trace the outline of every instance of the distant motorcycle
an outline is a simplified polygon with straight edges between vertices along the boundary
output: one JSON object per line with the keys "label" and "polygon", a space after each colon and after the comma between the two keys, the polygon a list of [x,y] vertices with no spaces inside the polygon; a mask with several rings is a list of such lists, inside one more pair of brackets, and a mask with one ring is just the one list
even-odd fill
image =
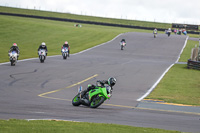
{"label": "distant motorcycle", "polygon": [[73,99],[72,101],[72,105],[75,106],[83,105],[88,106],[91,108],[96,108],[100,106],[104,101],[111,98],[112,94],[112,88],[109,86],[105,86],[103,87],[99,85],[98,85],[94,88],[96,89],[93,89],[88,92],[83,96],[81,98],[82,87],[79,88],[78,93]]}
{"label": "distant motorcycle", "polygon": [[122,50],[125,48],[126,44],[124,41],[122,42],[120,42],[121,51]]}
{"label": "distant motorcycle", "polygon": [[14,51],[16,50],[12,51],[9,53],[9,57],[11,64],[11,66],[15,66],[15,65],[17,61],[18,55],[16,51]]}
{"label": "distant motorcycle", "polygon": [[39,58],[41,63],[44,63],[44,61],[46,58],[46,51],[44,49],[40,49],[38,52]]}
{"label": "distant motorcycle", "polygon": [[171,28],[170,27],[167,31],[166,29],[168,37],[170,36],[172,31],[171,32]]}
{"label": "distant motorcycle", "polygon": [[63,47],[62,49],[62,53],[63,59],[67,59],[67,58],[69,55],[69,51],[67,47]]}

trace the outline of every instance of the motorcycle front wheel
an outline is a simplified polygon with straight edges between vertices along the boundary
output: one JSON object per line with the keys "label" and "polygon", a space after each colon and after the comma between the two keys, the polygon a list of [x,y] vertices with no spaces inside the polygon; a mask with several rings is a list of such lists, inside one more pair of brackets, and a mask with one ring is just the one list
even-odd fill
{"label": "motorcycle front wheel", "polygon": [[67,54],[63,53],[63,59],[67,59]]}
{"label": "motorcycle front wheel", "polygon": [[63,56],[63,59],[67,59],[67,57]]}
{"label": "motorcycle front wheel", "polygon": [[123,46],[121,44],[121,50],[123,50]]}
{"label": "motorcycle front wheel", "polygon": [[72,101],[72,105],[74,106],[78,106],[82,103],[80,103],[80,99],[79,95],[81,94],[77,94],[73,99]]}
{"label": "motorcycle front wheel", "polygon": [[92,108],[96,108],[102,104],[105,100],[106,99],[102,96],[97,95],[93,97],[90,103],[90,107]]}
{"label": "motorcycle front wheel", "polygon": [[45,57],[43,56],[38,57],[40,58],[40,62],[43,63],[44,63],[44,61]]}
{"label": "motorcycle front wheel", "polygon": [[11,66],[15,66],[15,61],[13,60],[11,60]]}

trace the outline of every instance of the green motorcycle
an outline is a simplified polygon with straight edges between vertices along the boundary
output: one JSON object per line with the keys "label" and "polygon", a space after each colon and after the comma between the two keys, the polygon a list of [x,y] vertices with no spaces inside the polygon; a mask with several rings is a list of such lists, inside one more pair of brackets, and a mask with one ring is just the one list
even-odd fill
{"label": "green motorcycle", "polygon": [[[96,87],[93,89],[92,89],[84,95],[81,98],[82,87],[79,88],[78,93],[73,99],[72,101],[72,105],[75,106],[83,105],[88,106],[92,108],[96,108],[100,106],[100,105],[105,102],[104,101],[111,98],[112,94],[112,88],[109,86],[103,86],[97,83]],[[89,83],[88,87],[92,86]]]}

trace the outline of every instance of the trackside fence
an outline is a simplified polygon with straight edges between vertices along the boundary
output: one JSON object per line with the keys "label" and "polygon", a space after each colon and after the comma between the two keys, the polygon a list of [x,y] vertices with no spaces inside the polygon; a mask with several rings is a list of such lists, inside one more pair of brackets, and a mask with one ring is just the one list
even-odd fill
{"label": "trackside fence", "polygon": [[190,69],[195,69],[200,70],[200,61],[194,61],[190,59],[189,59],[187,63],[187,68]]}

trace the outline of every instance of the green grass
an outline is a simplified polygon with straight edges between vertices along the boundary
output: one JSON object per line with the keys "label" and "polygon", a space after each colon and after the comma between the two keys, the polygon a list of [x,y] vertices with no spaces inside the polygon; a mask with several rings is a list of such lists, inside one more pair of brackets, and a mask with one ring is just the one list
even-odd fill
{"label": "green grass", "polygon": [[180,60],[179,58],[179,62],[187,62],[188,58],[189,60],[191,56],[191,52],[192,48],[194,48],[196,44],[197,48],[199,46],[199,42],[197,41],[189,40],[188,39],[187,44],[182,54],[181,55]]}
{"label": "green grass", "polygon": [[[168,23],[153,22],[143,21],[134,20],[120,19],[109,18],[99,17],[91,16],[79,15],[68,13],[64,13],[52,12],[36,10],[26,9],[15,8],[0,6],[0,12],[13,13],[24,14],[33,15],[49,17],[53,17],[64,18],[80,20],[86,21],[103,22],[107,23],[120,24],[136,26],[156,28],[160,28],[167,29],[170,27],[172,27],[172,24]],[[188,34],[192,37],[194,37],[198,38],[199,36],[200,35],[192,34]],[[162,31],[163,33],[165,32],[163,31]]]}
{"label": "green grass", "polygon": [[194,34],[187,34],[189,37],[194,38],[200,38],[200,35]]}
{"label": "green grass", "polygon": [[17,13],[21,14],[25,14],[41,16],[55,17],[62,18],[74,19],[88,21],[102,22],[118,24],[132,25],[137,26],[153,27],[162,28],[167,28],[171,27],[171,24],[166,23],[162,23],[142,21],[131,20],[119,19],[105,18],[101,17],[87,16],[82,15],[78,15],[67,13],[48,12],[47,11],[31,10],[15,8],[4,7],[0,6],[0,12]]}
{"label": "green grass", "polygon": [[52,133],[95,133],[122,133],[181,133],[178,131],[174,131],[159,129],[151,128],[147,128],[137,127],[127,126],[112,124],[101,124],[77,122],[61,121],[57,121],[51,120],[53,121],[43,120],[35,120],[31,121],[23,120],[18,120],[12,119],[10,120],[0,120],[0,131],[3,133],[47,133],[45,132]]}
{"label": "green grass", "polygon": [[175,64],[164,77],[153,91],[146,99],[155,99],[162,100],[169,103],[176,103],[180,104],[193,105],[200,106],[200,82],[200,71],[198,70],[186,69],[187,65],[179,64]]}

